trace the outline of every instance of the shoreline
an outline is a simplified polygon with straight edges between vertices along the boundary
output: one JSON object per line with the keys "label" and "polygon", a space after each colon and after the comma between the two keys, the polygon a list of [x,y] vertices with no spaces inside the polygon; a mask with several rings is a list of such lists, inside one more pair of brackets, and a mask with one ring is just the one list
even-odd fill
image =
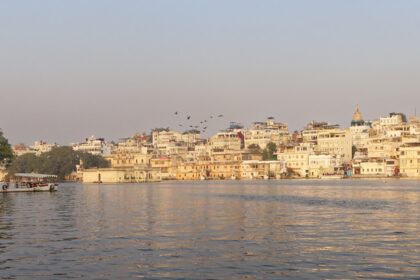
{"label": "shoreline", "polygon": [[369,176],[371,177],[357,177],[335,178],[283,178],[279,179],[275,178],[271,179],[241,179],[231,180],[227,179],[223,180],[214,179],[206,180],[172,180],[174,179],[157,181],[141,182],[100,182],[102,183],[94,182],[70,181],[63,181],[59,183],[80,183],[86,185],[116,184],[120,185],[127,184],[138,184],[153,183],[176,182],[231,182],[242,181],[246,182],[255,181],[282,181],[286,180],[295,181],[329,181],[356,180],[354,181],[361,180],[382,181],[387,180],[392,181],[396,180],[413,181],[420,181],[420,176],[419,178],[413,177],[375,177]]}

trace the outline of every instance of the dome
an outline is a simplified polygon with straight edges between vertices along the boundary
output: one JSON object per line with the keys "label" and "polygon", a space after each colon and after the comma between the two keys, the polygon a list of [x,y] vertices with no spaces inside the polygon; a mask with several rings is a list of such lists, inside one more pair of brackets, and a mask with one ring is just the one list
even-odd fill
{"label": "dome", "polygon": [[359,109],[359,108],[358,104],[356,107],[356,111],[354,112],[351,124],[352,126],[356,126],[363,125],[364,123],[364,121],[361,113]]}
{"label": "dome", "polygon": [[361,121],[363,120],[362,115],[360,112],[359,107],[358,105],[357,105],[355,113],[354,112],[352,120],[355,121]]}

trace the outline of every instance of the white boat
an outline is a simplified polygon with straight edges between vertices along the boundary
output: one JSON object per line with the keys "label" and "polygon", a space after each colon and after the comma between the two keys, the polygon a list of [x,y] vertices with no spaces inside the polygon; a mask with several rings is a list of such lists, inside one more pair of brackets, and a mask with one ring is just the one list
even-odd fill
{"label": "white boat", "polygon": [[10,183],[6,183],[1,186],[0,192],[4,193],[9,192],[42,192],[47,191],[52,192],[57,191],[58,187],[57,180],[57,176],[55,175],[44,174],[28,173],[17,173],[14,174]]}

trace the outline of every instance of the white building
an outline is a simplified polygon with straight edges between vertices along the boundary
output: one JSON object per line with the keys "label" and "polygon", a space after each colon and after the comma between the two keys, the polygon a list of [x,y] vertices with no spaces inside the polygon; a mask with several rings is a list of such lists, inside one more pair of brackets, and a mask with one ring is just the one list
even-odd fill
{"label": "white building", "polygon": [[49,152],[54,148],[59,146],[55,143],[51,144],[41,140],[39,141],[35,141],[35,143],[31,146],[30,147],[31,150],[35,152],[36,155],[40,155],[43,153]]}
{"label": "white building", "polygon": [[341,165],[341,160],[339,156],[330,155],[322,154],[311,154],[308,159],[309,161],[309,166],[308,164],[309,172],[309,177],[318,178],[322,176],[323,175],[331,174],[335,174],[339,173]]}
{"label": "white building", "polygon": [[88,153],[94,155],[108,156],[111,152],[111,147],[105,142],[104,138],[96,138],[95,136],[91,136],[91,137],[85,139],[85,142],[75,144],[71,144],[74,151],[79,151]]}
{"label": "white building", "polygon": [[248,147],[253,144],[258,145],[261,149],[265,149],[268,143],[272,142],[278,145],[279,144],[288,140],[289,136],[289,133],[287,124],[277,122],[271,117],[264,122],[254,122],[251,128],[244,131],[245,147]]}
{"label": "white building", "polygon": [[302,143],[296,146],[283,148],[279,149],[277,153],[277,160],[284,162],[286,168],[288,173],[293,176],[293,175],[301,177],[305,177],[309,176],[309,156],[314,153],[312,144],[308,143]]}

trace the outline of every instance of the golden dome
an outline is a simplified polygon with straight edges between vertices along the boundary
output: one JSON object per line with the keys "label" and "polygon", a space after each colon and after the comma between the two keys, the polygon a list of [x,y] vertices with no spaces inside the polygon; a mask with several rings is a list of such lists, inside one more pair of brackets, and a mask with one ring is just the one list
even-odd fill
{"label": "golden dome", "polygon": [[363,120],[362,115],[360,112],[359,107],[359,105],[357,105],[355,113],[354,112],[352,120],[358,122],[362,121]]}

